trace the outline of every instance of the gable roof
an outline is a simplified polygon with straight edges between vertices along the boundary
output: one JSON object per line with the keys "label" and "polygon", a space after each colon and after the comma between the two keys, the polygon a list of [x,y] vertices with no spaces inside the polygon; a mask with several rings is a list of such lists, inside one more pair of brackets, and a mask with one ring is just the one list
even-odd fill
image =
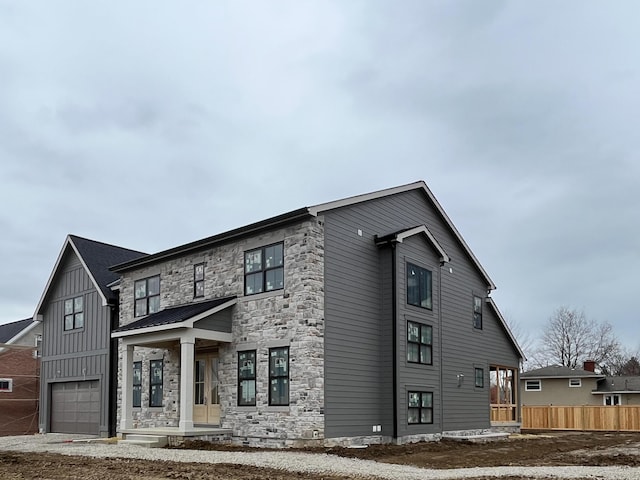
{"label": "gable roof", "polygon": [[586,378],[590,377],[595,378],[604,378],[605,376],[591,371],[580,369],[573,369],[569,367],[557,365],[553,365],[529,371],[522,374],[521,378],[535,379],[542,378]]}
{"label": "gable roof", "polygon": [[166,250],[141,258],[113,265],[112,270],[118,273],[148,265],[175,257],[232,241],[264,230],[286,225],[310,217],[315,217],[327,211],[414,190],[422,192],[433,205],[441,217],[481,275],[490,290],[494,290],[496,286],[473,253],[424,181],[420,180],[409,184],[381,190],[295,210],[210,237]]}
{"label": "gable roof", "polygon": [[207,301],[188,304],[174,307],[170,307],[142,318],[127,325],[118,328],[113,331],[112,337],[126,336],[130,333],[147,332],[151,330],[157,330],[157,327],[164,327],[168,328],[185,326],[192,327],[194,322],[225,309],[237,303],[237,296],[230,296]]}
{"label": "gable roof", "polygon": [[382,245],[390,243],[403,243],[404,239],[420,234],[424,235],[439,254],[441,264],[449,262],[450,258],[443,248],[429,230],[426,225],[421,225],[414,227],[405,229],[380,237],[375,238],[376,245]]}
{"label": "gable roof", "polygon": [[35,312],[35,319],[39,315],[63,259],[67,251],[73,251],[77,256],[90,279],[100,295],[103,307],[115,299],[115,295],[108,286],[120,277],[109,269],[110,265],[146,256],[145,253],[96,241],[73,235],[68,235],[64,243]]}
{"label": "gable roof", "polygon": [[640,393],[640,376],[615,376],[613,377],[607,377],[598,382],[597,388],[592,393]]}
{"label": "gable roof", "polygon": [[6,324],[0,325],[0,344],[11,344],[25,333],[33,328],[38,323],[31,318],[21,320],[12,322]]}

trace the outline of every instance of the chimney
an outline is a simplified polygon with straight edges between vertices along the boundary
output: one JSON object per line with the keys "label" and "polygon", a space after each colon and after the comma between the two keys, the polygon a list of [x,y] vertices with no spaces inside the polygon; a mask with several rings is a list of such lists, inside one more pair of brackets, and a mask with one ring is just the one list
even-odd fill
{"label": "chimney", "polygon": [[583,369],[590,372],[595,372],[595,368],[596,362],[592,360],[585,360],[583,364]]}

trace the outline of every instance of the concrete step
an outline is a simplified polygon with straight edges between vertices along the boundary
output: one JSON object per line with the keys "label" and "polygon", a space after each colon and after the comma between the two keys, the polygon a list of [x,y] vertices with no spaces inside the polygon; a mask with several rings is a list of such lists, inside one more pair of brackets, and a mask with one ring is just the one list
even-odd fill
{"label": "concrete step", "polygon": [[167,446],[168,442],[167,436],[157,435],[131,434],[125,434],[124,438],[118,441],[118,444],[122,444],[137,445],[149,448],[161,448]]}

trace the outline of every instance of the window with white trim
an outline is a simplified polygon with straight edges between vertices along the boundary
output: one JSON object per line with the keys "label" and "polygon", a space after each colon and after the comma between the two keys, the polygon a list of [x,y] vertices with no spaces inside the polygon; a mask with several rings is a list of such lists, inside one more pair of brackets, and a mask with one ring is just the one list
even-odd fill
{"label": "window with white trim", "polygon": [[537,379],[539,380],[525,380],[525,391],[541,391],[541,380]]}
{"label": "window with white trim", "polygon": [[607,406],[612,406],[621,405],[621,395],[617,394],[613,394],[609,395],[603,395],[603,404]]}
{"label": "window with white trim", "polygon": [[6,378],[0,378],[0,392],[8,392],[6,393],[12,392],[12,379]]}
{"label": "window with white trim", "polygon": [[569,387],[581,387],[581,379],[579,378],[573,378],[569,379]]}

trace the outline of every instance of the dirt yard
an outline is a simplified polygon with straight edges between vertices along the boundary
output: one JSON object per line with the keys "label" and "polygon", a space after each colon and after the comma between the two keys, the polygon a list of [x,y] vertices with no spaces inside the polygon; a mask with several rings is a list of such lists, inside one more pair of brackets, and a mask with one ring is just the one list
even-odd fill
{"label": "dirt yard", "polygon": [[[503,466],[595,465],[602,466],[616,465],[640,466],[640,433],[596,433],[559,433],[555,434],[524,435],[497,442],[481,444],[470,444],[447,441],[436,443],[426,443],[398,446],[374,446],[364,449],[332,448],[306,451],[353,457],[383,462],[441,469],[450,468]],[[262,468],[226,464],[222,465],[149,461],[128,459],[99,459],[42,453],[0,452],[0,470],[2,479],[36,479],[67,480],[80,478],[101,480],[112,479],[120,480],[139,479],[147,480],[166,479],[181,479],[196,480],[212,478],[227,480],[287,480],[291,479],[330,480],[354,479],[359,477],[302,474]],[[191,444],[191,448],[213,448],[208,444]],[[503,477],[512,480],[523,480],[528,477]]]}

